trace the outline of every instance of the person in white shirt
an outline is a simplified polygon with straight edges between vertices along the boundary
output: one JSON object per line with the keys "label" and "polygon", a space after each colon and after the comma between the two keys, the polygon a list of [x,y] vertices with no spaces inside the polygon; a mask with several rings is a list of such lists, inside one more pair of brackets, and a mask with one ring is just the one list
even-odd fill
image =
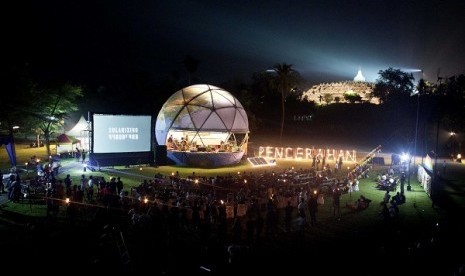
{"label": "person in white shirt", "polygon": [[88,201],[92,201],[93,199],[93,195],[94,191],[93,186],[93,179],[92,175],[90,175],[88,180],[87,183],[87,197]]}

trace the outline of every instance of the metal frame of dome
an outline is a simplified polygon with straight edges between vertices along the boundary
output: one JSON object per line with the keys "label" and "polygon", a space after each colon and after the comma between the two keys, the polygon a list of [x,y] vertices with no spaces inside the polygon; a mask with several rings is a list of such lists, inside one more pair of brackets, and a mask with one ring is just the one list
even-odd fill
{"label": "metal frame of dome", "polygon": [[[233,145],[234,147],[233,151],[242,153],[246,152],[249,132],[247,115],[241,103],[231,94],[225,90],[215,86],[204,84],[198,84],[189,86],[180,90],[175,93],[167,100],[158,114],[155,129],[156,138],[159,145],[168,145],[169,136],[178,141],[186,139],[188,145],[197,145],[193,148],[208,149],[207,152],[211,152],[210,147],[225,143]],[[231,160],[222,162],[210,162],[214,166],[221,165],[225,162],[237,163],[240,160]],[[186,160],[185,156],[182,158],[174,158],[176,163],[184,164]],[[168,156],[173,159],[173,153],[178,151],[168,147]],[[182,149],[183,155],[190,154],[190,149]],[[197,161],[190,165],[197,165]]]}

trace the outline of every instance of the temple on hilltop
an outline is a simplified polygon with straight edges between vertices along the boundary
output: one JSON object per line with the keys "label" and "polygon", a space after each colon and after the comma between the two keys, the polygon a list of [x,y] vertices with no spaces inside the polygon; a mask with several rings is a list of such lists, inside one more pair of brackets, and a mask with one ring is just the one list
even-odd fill
{"label": "temple on hilltop", "polygon": [[361,69],[360,67],[357,74],[354,78],[354,82],[365,82],[365,78],[362,73]]}
{"label": "temple on hilltop", "polygon": [[345,97],[345,95],[359,95],[361,99],[361,102],[368,102],[374,104],[379,104],[379,99],[375,97],[372,97],[372,92],[374,88],[375,84],[371,82],[367,82],[363,76],[361,68],[359,68],[357,73],[353,80],[354,81],[343,81],[328,83],[321,83],[313,86],[308,90],[302,94],[301,98],[302,100],[313,101],[317,104],[321,105],[335,103],[341,102],[340,103],[348,102]]}

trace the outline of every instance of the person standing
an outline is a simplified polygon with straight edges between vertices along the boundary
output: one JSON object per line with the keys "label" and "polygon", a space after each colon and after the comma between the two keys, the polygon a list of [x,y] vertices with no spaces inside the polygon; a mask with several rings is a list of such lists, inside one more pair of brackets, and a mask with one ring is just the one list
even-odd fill
{"label": "person standing", "polygon": [[90,175],[88,180],[87,183],[87,198],[88,202],[94,201],[93,200],[94,188],[93,177],[94,176]]}
{"label": "person standing", "polygon": [[8,193],[8,199],[12,201],[13,201],[14,188],[16,183],[16,178],[14,174],[11,174],[7,182],[6,186]]}
{"label": "person standing", "polygon": [[443,167],[442,175],[445,176],[446,174],[446,169],[447,163],[446,165],[446,160],[443,160],[443,162],[442,169]]}
{"label": "person standing", "polygon": [[293,205],[292,207],[290,200],[289,202],[288,200],[287,205],[285,208],[285,228],[286,232],[290,232],[291,231],[292,217],[293,209]]}
{"label": "person standing", "polygon": [[314,192],[313,195],[312,193],[308,202],[308,206],[310,215],[311,222],[311,226],[315,226],[317,222],[316,218],[316,214],[318,210],[318,207],[317,196]]}
{"label": "person standing", "polygon": [[3,174],[0,170],[0,193],[3,194],[4,192],[4,187],[3,178]]}
{"label": "person standing", "polygon": [[71,196],[72,182],[72,178],[71,180],[70,174],[67,174],[66,178],[64,179],[65,189],[66,196],[69,197]]}
{"label": "person standing", "polygon": [[87,180],[84,174],[81,175],[80,183],[80,187],[82,192],[86,192],[85,191],[87,187]]}
{"label": "person standing", "polygon": [[167,145],[168,149],[172,149],[174,148],[173,143],[174,143],[174,139],[172,135],[170,135],[167,141]]}
{"label": "person standing", "polygon": [[82,163],[84,163],[86,158],[86,152],[83,148],[82,152],[81,156],[82,154]]}
{"label": "person standing", "polygon": [[122,190],[123,190],[123,186],[124,186],[122,181],[120,177],[118,175],[116,183],[117,193],[118,195],[121,194]]}
{"label": "person standing", "polygon": [[80,158],[81,154],[81,153],[78,147],[76,147],[75,150],[75,160],[78,162]]}
{"label": "person standing", "polygon": [[401,179],[400,178],[401,184],[401,193],[404,193],[404,187],[406,176],[405,177],[405,172],[402,172]]}
{"label": "person standing", "polygon": [[340,197],[341,195],[340,190],[339,188],[335,188],[333,191],[333,216],[336,217],[336,215],[339,219],[340,215]]}

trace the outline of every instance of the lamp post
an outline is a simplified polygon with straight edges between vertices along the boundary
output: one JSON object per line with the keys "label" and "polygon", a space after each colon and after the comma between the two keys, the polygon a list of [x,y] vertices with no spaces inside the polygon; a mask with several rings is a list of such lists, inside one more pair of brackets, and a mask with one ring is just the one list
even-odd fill
{"label": "lamp post", "polygon": [[[424,84],[425,86],[424,78],[424,74],[423,70],[421,70],[422,78],[419,83],[418,88],[420,88],[421,89],[417,89],[417,101],[416,120],[415,129],[414,146],[413,163],[413,167],[415,170],[417,151],[417,146],[418,126],[419,119],[420,99],[420,90],[424,90]],[[411,192],[410,177],[410,160],[409,158],[408,171],[408,181],[407,190]],[[420,86],[421,83],[421,88]]]}
{"label": "lamp post", "polygon": [[415,164],[417,152],[417,140],[418,128],[419,114],[420,100],[419,102],[420,96],[420,92],[418,92],[417,99],[417,106],[416,123],[415,130],[414,147],[414,158],[413,165],[415,168]]}
{"label": "lamp post", "polygon": [[451,131],[450,134],[450,142],[449,140],[450,146],[450,155],[452,162],[456,157],[459,152],[460,154],[461,148],[460,142],[456,142],[460,140],[459,139],[457,133],[453,131]]}
{"label": "lamp post", "polygon": [[409,155],[408,160],[408,164],[407,168],[408,172],[407,187],[407,191],[411,191],[410,178],[411,177],[410,168],[411,158],[412,160],[411,155]]}
{"label": "lamp post", "polygon": [[[413,163],[413,167],[415,170],[417,151],[417,138],[418,130],[419,112],[419,108],[420,100],[419,102],[420,94],[418,90],[417,95],[417,105],[416,118],[415,131],[414,144]],[[408,159],[408,176],[407,191],[411,191],[410,179],[411,175],[410,169],[410,165],[412,157],[411,154]]]}
{"label": "lamp post", "polygon": [[440,118],[438,114],[437,122],[436,133],[435,160],[434,158],[433,176],[431,184],[430,192],[430,196],[432,201],[432,207],[434,208],[435,205],[436,189],[439,180],[438,175],[438,170],[437,166],[438,160],[438,152],[439,136]]}

